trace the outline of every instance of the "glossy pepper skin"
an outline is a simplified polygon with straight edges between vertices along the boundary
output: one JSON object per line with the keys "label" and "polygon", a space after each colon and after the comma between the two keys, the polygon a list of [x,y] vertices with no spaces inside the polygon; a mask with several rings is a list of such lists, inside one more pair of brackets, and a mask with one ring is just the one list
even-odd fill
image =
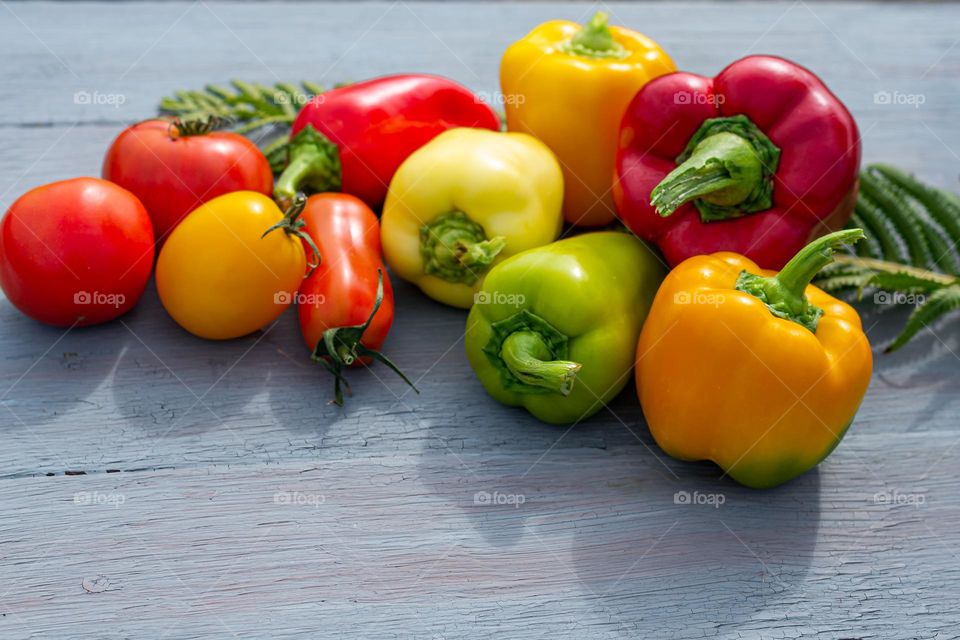
{"label": "glossy pepper skin", "polygon": [[382,214],[381,237],[386,261],[396,275],[414,283],[429,296],[442,303],[463,308],[470,308],[485,275],[492,265],[516,253],[552,242],[559,234],[562,224],[561,208],[563,189],[562,173],[555,157],[543,143],[526,134],[497,132],[464,128],[445,132],[411,155],[394,176]]}
{"label": "glossy pepper skin", "polygon": [[681,460],[712,460],[736,481],[753,488],[775,487],[815,467],[834,449],[851,423],[868,386],[872,368],[872,353],[856,311],[807,282],[830,259],[833,246],[862,236],[859,229],[838,232],[814,241],[776,276],[741,255],[727,252],[689,258],[670,272],[656,296],[637,346],[636,384],[643,411],[653,437],[666,453]]}
{"label": "glossy pepper skin", "polygon": [[631,102],[622,121],[616,163],[617,180],[614,193],[619,216],[637,235],[658,245],[672,267],[694,255],[732,251],[746,256],[764,268],[779,269],[810,240],[843,226],[855,205],[861,142],[855,122],[846,108],[813,73],[785,59],[767,56],[749,56],[730,65],[713,79],[686,73],[671,74],[648,83]]}
{"label": "glossy pepper skin", "polygon": [[637,337],[665,271],[652,249],[630,234],[612,231],[583,234],[519,254],[492,268],[467,319],[465,341],[468,360],[488,393],[503,404],[524,407],[541,421],[556,424],[573,424],[595,413],[620,392],[629,380]]}
{"label": "glossy pepper skin", "polygon": [[615,210],[611,189],[619,123],[629,102],[641,87],[653,78],[675,71],[675,64],[656,42],[640,33],[618,26],[606,26],[606,14],[598,13],[586,26],[560,20],[543,23],[507,49],[501,62],[500,79],[508,130],[528,133],[544,141],[558,157],[563,168],[565,181],[564,216],[567,223],[588,227],[607,225],[615,218]]}
{"label": "glossy pepper skin", "polygon": [[495,131],[500,129],[500,120],[496,113],[468,89],[448,79],[436,76],[407,74],[387,76],[336,88],[314,97],[302,108],[292,126],[289,164],[277,181],[274,197],[289,201],[300,189],[312,192],[340,191],[357,196],[375,210],[382,206],[390,182],[398,167],[412,153],[444,131],[459,127],[476,127]]}

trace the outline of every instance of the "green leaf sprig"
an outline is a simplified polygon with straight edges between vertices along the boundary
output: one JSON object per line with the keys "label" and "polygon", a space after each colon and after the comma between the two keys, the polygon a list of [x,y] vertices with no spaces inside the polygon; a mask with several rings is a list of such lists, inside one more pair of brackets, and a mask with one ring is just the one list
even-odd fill
{"label": "green leaf sprig", "polygon": [[864,228],[866,239],[856,245],[854,254],[836,256],[836,260],[819,274],[815,284],[829,293],[855,292],[860,298],[866,288],[914,296],[919,302],[900,333],[885,350],[889,352],[899,349],[923,329],[952,311],[960,309],[960,252],[960,199],[954,194],[931,186],[892,166],[875,163],[861,173],[859,198],[847,227]]}
{"label": "green leaf sprig", "polygon": [[161,115],[176,117],[184,121],[217,119],[238,133],[250,136],[253,132],[258,132],[257,141],[270,162],[275,173],[281,172],[286,162],[285,148],[291,125],[300,109],[310,98],[324,92],[324,87],[313,82],[303,81],[298,85],[290,83],[277,83],[272,86],[233,80],[228,87],[210,84],[202,90],[182,90],[160,100],[159,111]]}

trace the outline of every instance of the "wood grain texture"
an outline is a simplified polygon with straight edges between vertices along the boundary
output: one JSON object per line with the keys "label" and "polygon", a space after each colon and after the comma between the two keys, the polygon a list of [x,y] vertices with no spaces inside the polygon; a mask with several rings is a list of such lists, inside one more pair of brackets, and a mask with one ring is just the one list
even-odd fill
{"label": "wood grain texture", "polygon": [[[308,361],[291,313],[261,334],[219,345],[191,338],[164,314],[152,288],[124,321],[67,333],[36,325],[0,300],[0,509],[0,638],[475,638],[954,638],[960,618],[960,472],[953,459],[960,450],[960,339],[956,320],[940,325],[894,356],[880,354],[909,310],[864,308],[864,322],[876,350],[875,376],[848,438],[819,469],[777,490],[758,492],[735,486],[709,464],[682,464],[666,458],[652,442],[630,388],[606,411],[567,432],[487,399],[461,351],[464,313],[430,302],[407,284],[397,283],[397,320],[386,350],[421,387],[419,397],[381,368],[351,372],[355,395],[343,410],[329,405],[331,380]],[[0,207],[34,185],[75,175],[97,175],[103,152],[122,123],[149,116],[161,94],[229,79],[337,81],[410,70],[446,74],[492,96],[499,54],[506,45],[546,18],[585,19],[594,5],[539,3],[377,3],[304,5],[199,3],[0,4]],[[955,186],[960,163],[958,5],[791,3],[643,3],[606,5],[613,17],[658,39],[685,69],[708,74],[749,51],[782,54],[816,69],[854,113],[863,131],[866,161],[892,161],[942,186]],[[875,93],[923,97],[921,105],[877,103]],[[676,505],[678,491],[723,505]]]}

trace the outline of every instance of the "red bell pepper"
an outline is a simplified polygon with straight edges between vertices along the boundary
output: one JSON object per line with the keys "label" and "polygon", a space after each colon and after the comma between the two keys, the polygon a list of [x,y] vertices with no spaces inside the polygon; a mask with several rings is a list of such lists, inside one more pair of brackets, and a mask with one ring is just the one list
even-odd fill
{"label": "red bell pepper", "polygon": [[637,93],[622,120],[616,164],[614,196],[619,216],[634,233],[658,246],[672,267],[691,256],[726,250],[745,255],[764,268],[779,269],[812,239],[842,227],[853,210],[857,191],[861,141],[852,115],[818,78],[806,69],[779,57],[751,56],[734,62],[713,79],[687,73],[673,73],[653,80]]}
{"label": "red bell pepper", "polygon": [[340,191],[357,196],[375,210],[383,204],[390,181],[400,164],[412,153],[444,131],[458,127],[473,127],[500,130],[500,119],[492,109],[468,89],[448,79],[427,75],[393,75],[341,87],[315,96],[305,104],[292,125],[288,165],[278,180],[274,193],[278,200],[291,200],[300,189],[315,192]]}

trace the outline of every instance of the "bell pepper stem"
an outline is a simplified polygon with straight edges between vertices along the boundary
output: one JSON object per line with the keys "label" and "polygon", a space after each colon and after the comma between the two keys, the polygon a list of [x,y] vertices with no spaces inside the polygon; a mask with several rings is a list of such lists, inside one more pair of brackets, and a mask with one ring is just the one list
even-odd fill
{"label": "bell pepper stem", "polygon": [[464,212],[455,211],[439,216],[420,228],[420,251],[426,273],[450,282],[469,284],[473,284],[487,271],[506,244],[505,238],[499,236],[488,238],[482,226],[473,221]]}
{"label": "bell pepper stem", "polygon": [[583,365],[579,363],[552,359],[551,351],[540,335],[533,331],[516,331],[507,336],[502,344],[500,356],[512,374],[523,383],[556,392],[568,396],[572,390],[576,375]]}
{"label": "bell pepper stem", "polygon": [[466,266],[481,266],[485,267],[491,264],[495,258],[506,245],[506,240],[499,236],[492,239],[474,243],[459,241],[455,247],[455,251],[459,256],[460,263]]}
{"label": "bell pepper stem", "polygon": [[682,165],[670,173],[651,193],[651,203],[661,217],[666,217],[672,214],[683,204],[698,197],[725,189],[736,188],[738,185],[721,161],[715,158],[708,158],[703,164],[690,166]]}
{"label": "bell pepper stem", "polygon": [[333,191],[339,191],[341,187],[341,166],[338,147],[311,125],[307,125],[287,144],[288,163],[279,177],[274,188],[274,198],[284,207],[300,192],[315,193]]}
{"label": "bell pepper stem", "polygon": [[857,228],[838,231],[814,240],[798,252],[777,275],[768,277],[752,274],[746,271],[741,272],[737,280],[736,289],[759,298],[773,314],[778,317],[796,322],[815,333],[818,322],[823,313],[822,309],[810,303],[805,293],[806,288],[819,271],[834,260],[834,252],[844,244],[855,242],[865,237],[864,230]]}
{"label": "bell pepper stem", "polygon": [[568,54],[594,58],[622,58],[630,54],[623,46],[614,39],[608,25],[608,15],[602,11],[597,11],[588,23],[581,28],[574,36],[561,47]]}
{"label": "bell pepper stem", "polygon": [[677,158],[678,166],[665,177],[651,192],[651,204],[661,216],[669,216],[685,203],[693,201],[703,222],[728,219],[768,209],[772,206],[773,178],[779,162],[780,150],[744,115],[707,119],[690,140],[684,152]]}

